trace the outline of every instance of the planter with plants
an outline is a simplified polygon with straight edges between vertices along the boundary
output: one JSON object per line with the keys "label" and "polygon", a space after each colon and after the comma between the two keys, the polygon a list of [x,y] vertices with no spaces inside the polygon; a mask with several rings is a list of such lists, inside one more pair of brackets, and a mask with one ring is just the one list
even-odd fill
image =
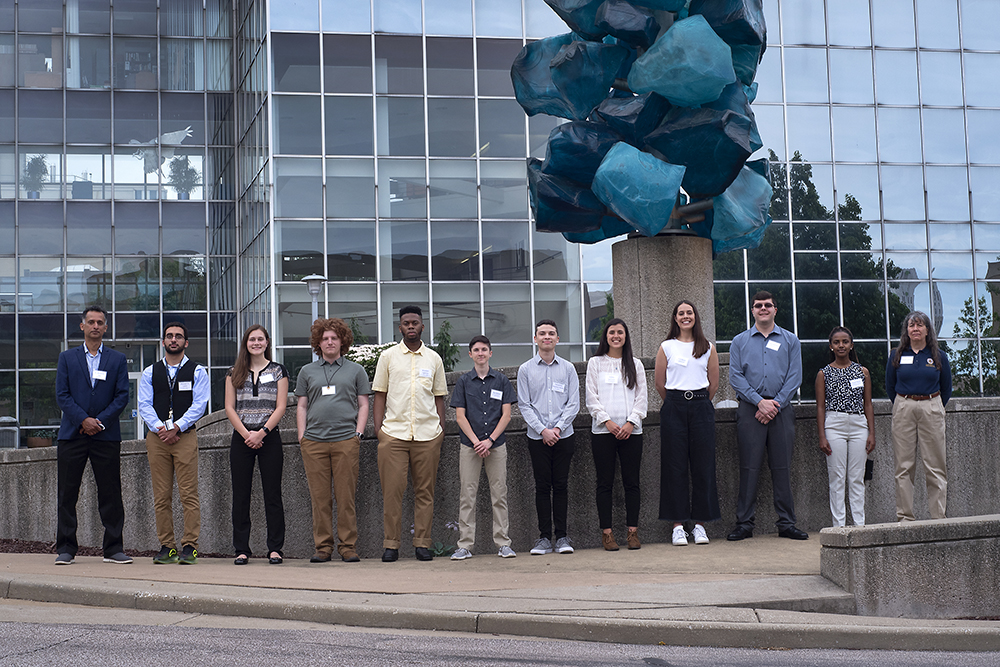
{"label": "planter with plants", "polygon": [[28,199],[39,199],[41,188],[48,179],[49,175],[49,169],[45,155],[35,155],[27,160],[21,176],[21,186],[26,192]]}
{"label": "planter with plants", "polygon": [[190,165],[189,156],[185,155],[175,157],[171,160],[169,171],[170,183],[177,193],[177,198],[181,200],[186,200],[190,198],[190,192],[200,184],[201,180],[201,174],[197,169]]}

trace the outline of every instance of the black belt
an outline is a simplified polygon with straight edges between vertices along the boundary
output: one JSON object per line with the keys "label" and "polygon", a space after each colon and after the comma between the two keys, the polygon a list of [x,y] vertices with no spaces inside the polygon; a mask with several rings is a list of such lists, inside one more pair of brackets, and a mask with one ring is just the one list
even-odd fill
{"label": "black belt", "polygon": [[672,396],[678,398],[682,398],[689,401],[695,398],[702,398],[706,399],[709,398],[708,390],[704,389],[700,390],[671,390],[666,390],[668,396]]}

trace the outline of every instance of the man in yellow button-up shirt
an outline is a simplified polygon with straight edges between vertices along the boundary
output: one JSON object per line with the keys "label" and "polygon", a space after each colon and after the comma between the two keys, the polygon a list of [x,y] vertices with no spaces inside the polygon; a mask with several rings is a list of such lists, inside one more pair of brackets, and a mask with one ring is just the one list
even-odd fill
{"label": "man in yellow button-up shirt", "polygon": [[401,532],[402,499],[407,483],[407,469],[411,469],[414,494],[414,543],[416,559],[426,561],[434,559],[429,549],[432,544],[431,533],[436,476],[444,434],[445,408],[444,397],[448,394],[443,364],[439,354],[422,344],[421,337],[424,328],[421,308],[412,305],[401,307],[399,329],[403,339],[398,345],[383,352],[378,361],[373,383],[375,428],[378,439],[378,466],[383,495],[384,533],[384,563],[398,560]]}

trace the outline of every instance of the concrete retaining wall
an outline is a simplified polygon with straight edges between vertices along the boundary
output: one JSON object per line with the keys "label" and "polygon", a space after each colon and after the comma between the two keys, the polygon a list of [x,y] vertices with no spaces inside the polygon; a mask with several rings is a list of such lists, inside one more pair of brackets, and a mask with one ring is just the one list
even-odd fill
{"label": "concrete retaining wall", "polygon": [[919,618],[995,617],[1000,615],[1000,599],[996,594],[1000,584],[1000,515],[985,516],[826,529],[822,530],[821,574],[854,595],[859,615]]}
{"label": "concrete retaining wall", "polygon": [[[995,465],[1000,418],[1000,399],[956,399],[948,405],[949,516],[967,516],[1000,513],[1000,466]],[[0,538],[54,541],[56,517],[56,447],[27,450],[0,450]],[[228,451],[232,429],[222,413],[213,413],[199,422],[201,523],[201,552],[231,552],[231,492]],[[826,463],[817,443],[814,405],[796,406],[796,446],[793,458],[792,481],[799,527],[812,533],[830,525]],[[313,553],[309,495],[294,428],[294,409],[290,407],[280,428],[285,446],[283,489],[287,527],[285,553],[296,558]],[[524,424],[516,410],[508,431],[509,501],[511,535],[515,551],[526,551],[537,536],[533,481]],[[143,441],[123,442],[122,469],[126,511],[125,544],[130,551],[156,549],[152,493]],[[578,547],[598,547],[600,542],[594,494],[595,474],[589,443],[590,417],[583,413],[576,419],[577,447],[570,474],[569,534]],[[376,463],[376,446],[370,423],[362,448],[357,505],[359,529],[358,551],[364,558],[380,555],[382,548],[382,501]],[[669,542],[671,526],[658,520],[659,486],[659,399],[651,389],[650,412],[645,424],[640,533],[645,542]],[[711,539],[723,539],[733,522],[739,477],[734,408],[721,408],[716,411],[718,479],[723,520],[706,526]],[[895,521],[889,402],[876,400],[877,447],[874,480],[868,483],[867,514],[869,523]],[[458,534],[446,526],[458,516],[458,429],[450,412],[436,487],[434,539],[454,545]],[[81,545],[100,546],[102,536],[92,475],[86,474],[79,508],[79,538]],[[477,505],[477,552],[492,552],[490,503],[484,477]],[[760,480],[757,532],[775,532],[769,475]],[[259,482],[255,482],[251,547],[261,553],[264,549],[264,521]],[[403,556],[413,553],[405,531],[412,523],[412,499],[409,490],[404,500]],[[621,540],[624,536],[624,501],[620,486],[615,489],[615,526]],[[915,504],[918,518],[927,518],[923,478],[917,484]],[[177,533],[181,533],[179,500],[174,496]],[[732,395],[724,376],[720,398]],[[517,369],[505,369],[512,379]],[[449,374],[452,384],[459,374]]]}

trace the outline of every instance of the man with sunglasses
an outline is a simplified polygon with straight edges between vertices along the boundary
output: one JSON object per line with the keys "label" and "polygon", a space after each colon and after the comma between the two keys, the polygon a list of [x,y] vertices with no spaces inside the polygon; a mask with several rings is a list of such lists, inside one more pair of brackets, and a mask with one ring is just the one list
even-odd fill
{"label": "man with sunglasses", "polygon": [[759,290],[751,300],[754,326],[735,337],[730,348],[730,383],[738,395],[737,430],[740,465],[740,484],[736,514],[736,525],[726,538],[731,542],[753,537],[758,479],[766,452],[772,479],[773,500],[778,519],[779,536],[799,540],[808,539],[808,534],[797,528],[790,479],[790,470],[794,433],[794,416],[790,400],[802,382],[800,343],[794,334],[775,324],[777,308],[771,293]]}

